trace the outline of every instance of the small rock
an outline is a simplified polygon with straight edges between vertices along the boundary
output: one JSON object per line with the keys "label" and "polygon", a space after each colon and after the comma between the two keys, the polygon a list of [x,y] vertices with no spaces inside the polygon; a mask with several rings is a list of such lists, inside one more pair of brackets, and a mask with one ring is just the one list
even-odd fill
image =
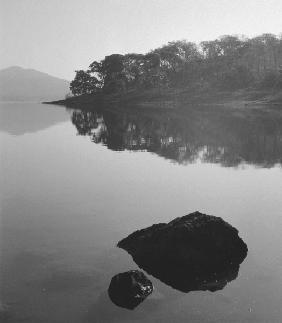
{"label": "small rock", "polygon": [[132,310],[136,307],[147,298],[147,296],[151,294],[153,290],[153,286],[151,282],[141,271],[135,270],[130,271],[126,272],[115,275],[111,280],[111,282],[108,291],[109,296],[112,302],[118,306]]}

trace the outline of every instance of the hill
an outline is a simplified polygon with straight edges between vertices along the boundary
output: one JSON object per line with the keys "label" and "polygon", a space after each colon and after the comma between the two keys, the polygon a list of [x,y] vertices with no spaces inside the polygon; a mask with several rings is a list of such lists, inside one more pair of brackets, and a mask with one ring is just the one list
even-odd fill
{"label": "hill", "polygon": [[65,80],[54,77],[42,72],[36,70],[30,69],[25,69],[17,66],[13,66],[2,70],[0,70],[0,101],[33,101],[38,102],[46,100],[53,100],[60,99],[66,95],[69,91],[69,82]]}

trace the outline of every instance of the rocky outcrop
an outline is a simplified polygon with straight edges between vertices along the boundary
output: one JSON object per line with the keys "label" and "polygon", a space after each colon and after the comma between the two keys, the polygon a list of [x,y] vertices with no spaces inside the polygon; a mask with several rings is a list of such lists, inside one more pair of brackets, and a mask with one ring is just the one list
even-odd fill
{"label": "rocky outcrop", "polygon": [[111,281],[108,291],[109,296],[113,303],[121,307],[129,309],[133,309],[146,299],[153,291],[153,286],[151,282],[141,271],[136,270],[132,270],[127,272],[121,273],[114,276]]}
{"label": "rocky outcrop", "polygon": [[193,290],[213,290],[221,289],[230,281],[236,278],[238,274],[240,264],[246,256],[248,251],[247,246],[238,235],[238,230],[230,225],[219,217],[211,216],[199,212],[195,212],[176,219],[166,224],[161,223],[135,232],[119,242],[118,247],[122,248],[128,252],[139,266],[157,278],[177,289],[187,292]]}

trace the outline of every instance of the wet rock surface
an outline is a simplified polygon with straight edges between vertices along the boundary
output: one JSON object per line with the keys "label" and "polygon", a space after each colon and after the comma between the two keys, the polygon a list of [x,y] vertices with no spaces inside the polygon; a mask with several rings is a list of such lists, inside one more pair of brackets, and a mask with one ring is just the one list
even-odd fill
{"label": "wet rock surface", "polygon": [[141,271],[135,270],[130,271],[126,272],[115,275],[112,279],[108,290],[108,294],[113,303],[118,306],[132,310],[136,307],[142,302],[151,294],[153,290],[153,286],[151,282]]}
{"label": "wet rock surface", "polygon": [[136,231],[118,243],[118,247],[122,248],[130,254],[139,267],[171,286],[182,291],[186,292],[194,290],[207,290],[214,291],[223,288],[229,281],[233,280],[237,277],[240,265],[247,255],[247,246],[244,242],[238,235],[238,230],[220,218],[200,213],[201,212],[195,212],[176,219],[166,224],[164,223],[156,224],[144,229]]}

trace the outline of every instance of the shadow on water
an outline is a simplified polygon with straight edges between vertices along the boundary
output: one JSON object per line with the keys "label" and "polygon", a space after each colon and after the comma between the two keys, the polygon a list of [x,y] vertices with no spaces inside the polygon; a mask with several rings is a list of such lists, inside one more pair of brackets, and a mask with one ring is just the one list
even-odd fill
{"label": "shadow on water", "polygon": [[105,110],[101,111],[73,110],[71,118],[72,122],[75,126],[79,135],[89,136],[94,143],[100,143],[115,151],[129,150],[134,151],[148,151],[175,162],[182,164],[194,163],[198,161],[210,163],[217,163],[223,166],[237,166],[241,164],[249,164],[261,167],[271,167],[282,162],[282,114],[278,111],[272,111],[260,109],[237,110],[218,107],[195,107],[184,110],[123,110]]}
{"label": "shadow on water", "polygon": [[209,291],[214,292],[222,289],[230,282],[236,279],[238,276],[240,264],[236,264],[224,265],[216,270],[211,270],[208,268],[204,268],[195,270],[195,268],[184,267],[169,263],[161,262],[157,262],[151,258],[144,259],[144,258],[133,257],[133,259],[139,267],[146,271],[149,274],[175,289],[187,293],[193,291]]}

